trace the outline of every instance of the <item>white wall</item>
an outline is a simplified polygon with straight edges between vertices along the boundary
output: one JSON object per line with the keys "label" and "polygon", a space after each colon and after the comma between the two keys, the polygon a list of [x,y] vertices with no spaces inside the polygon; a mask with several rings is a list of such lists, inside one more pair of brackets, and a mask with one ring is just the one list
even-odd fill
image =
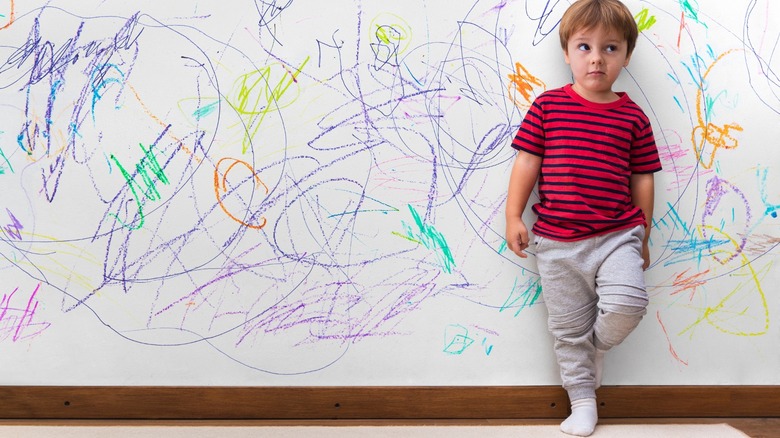
{"label": "white wall", "polygon": [[[230,2],[90,1],[0,2],[0,285],[0,371],[3,384],[278,385],[545,385],[558,383],[533,257],[522,261],[505,249],[503,199],[513,152],[508,145],[533,95],[571,80],[557,40],[557,23],[569,2],[515,1],[254,1]],[[608,356],[605,384],[780,384],[778,313],[778,141],[780,134],[776,46],[780,27],[778,5],[769,1],[657,1],[627,1],[643,28],[632,62],[618,83],[652,118],[665,170],[657,175],[651,268],[646,272],[652,298],[648,316],[633,336]]]}

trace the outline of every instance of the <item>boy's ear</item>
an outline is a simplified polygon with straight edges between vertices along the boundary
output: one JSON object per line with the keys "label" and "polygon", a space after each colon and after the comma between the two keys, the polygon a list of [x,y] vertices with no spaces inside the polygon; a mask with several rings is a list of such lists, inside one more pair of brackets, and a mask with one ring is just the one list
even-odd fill
{"label": "boy's ear", "polygon": [[624,63],[624,67],[627,67],[629,65],[631,57],[631,54],[629,54],[629,56],[628,54]]}
{"label": "boy's ear", "polygon": [[568,50],[566,49],[563,50],[564,57],[566,64],[570,64],[570,58],[569,60]]}

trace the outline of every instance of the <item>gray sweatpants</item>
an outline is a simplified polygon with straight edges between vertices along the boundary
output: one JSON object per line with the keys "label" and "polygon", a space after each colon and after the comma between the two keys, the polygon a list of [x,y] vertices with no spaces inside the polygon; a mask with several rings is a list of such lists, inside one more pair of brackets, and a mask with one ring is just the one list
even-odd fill
{"label": "gray sweatpants", "polygon": [[634,329],[645,314],[649,300],[645,288],[642,253],[643,225],[575,242],[563,242],[536,236],[536,252],[544,299],[549,313],[548,327],[554,338],[554,349],[559,366],[563,385],[571,401],[595,397],[596,382],[594,361],[596,348],[606,351],[622,342]]}

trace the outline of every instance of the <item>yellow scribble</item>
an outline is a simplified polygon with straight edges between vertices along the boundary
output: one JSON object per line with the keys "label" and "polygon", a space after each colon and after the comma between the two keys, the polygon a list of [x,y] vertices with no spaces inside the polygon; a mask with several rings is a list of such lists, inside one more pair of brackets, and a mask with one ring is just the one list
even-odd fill
{"label": "yellow scribble", "polygon": [[[242,75],[235,81],[232,91],[225,101],[241,116],[245,132],[242,143],[242,153],[246,153],[252,146],[252,141],[256,136],[264,120],[269,113],[279,111],[296,101],[300,93],[298,78],[311,57],[306,57],[299,67],[292,70],[283,64],[273,64]],[[290,94],[290,89],[295,84],[294,92]]]}
{"label": "yellow scribble", "polygon": [[[740,282],[734,289],[714,306],[706,306],[697,320],[680,332],[680,336],[688,331],[705,322],[722,332],[733,335],[750,337],[763,335],[767,333],[769,328],[769,307],[759,277],[759,273],[766,274],[769,270],[771,263],[766,266],[759,272],[755,272],[750,260],[740,251],[741,265],[731,277],[743,276],[747,277],[747,281]],[[739,248],[739,243],[719,229],[708,225],[703,225],[698,228],[700,233],[705,229],[721,235],[733,244],[735,248]],[[759,325],[754,329],[739,328],[752,323]],[[755,308],[756,303],[760,303],[760,309]],[[725,250],[719,250],[715,252],[729,252]],[[754,302],[745,302],[752,299]],[[724,286],[720,282],[718,286]]]}

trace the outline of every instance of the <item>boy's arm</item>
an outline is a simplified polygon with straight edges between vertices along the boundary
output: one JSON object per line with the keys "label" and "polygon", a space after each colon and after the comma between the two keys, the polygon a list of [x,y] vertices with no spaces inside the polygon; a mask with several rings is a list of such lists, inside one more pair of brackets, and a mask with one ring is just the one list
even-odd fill
{"label": "boy's arm", "polygon": [[523,258],[528,256],[523,252],[529,245],[528,229],[521,218],[539,174],[542,158],[524,151],[518,151],[510,175],[505,212],[506,216],[506,237],[507,245],[514,253]]}
{"label": "boy's arm", "polygon": [[643,269],[648,269],[650,262],[649,248],[648,244],[650,235],[654,201],[654,175],[651,173],[645,173],[643,174],[632,174],[630,184],[632,199],[633,203],[642,210],[646,218],[645,233],[643,244],[643,252],[642,254],[644,261]]}

